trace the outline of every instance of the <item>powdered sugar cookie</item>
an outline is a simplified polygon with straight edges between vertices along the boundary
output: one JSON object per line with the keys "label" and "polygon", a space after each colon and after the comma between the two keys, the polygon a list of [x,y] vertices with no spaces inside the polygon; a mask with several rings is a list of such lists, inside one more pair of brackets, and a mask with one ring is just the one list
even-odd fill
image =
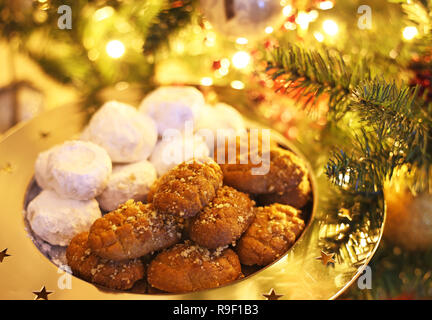
{"label": "powdered sugar cookie", "polygon": [[76,141],[68,141],[55,147],[39,156],[35,166],[37,183],[43,188],[56,191],[61,197],[78,200],[90,200],[102,193],[106,186],[112,170],[112,166],[111,161],[107,153],[104,149],[93,143],[75,140]]}
{"label": "powdered sugar cookie", "polygon": [[180,87],[170,86],[165,86],[155,90],[145,97],[139,108],[140,112],[148,115],[156,121],[159,134],[163,135],[165,130],[170,129],[174,129],[183,130],[185,122],[188,121],[194,122],[199,116],[201,110],[205,104],[204,98],[201,92],[197,88],[185,86]]}
{"label": "powdered sugar cookie", "polygon": [[156,171],[153,165],[145,160],[133,164],[119,165],[114,166],[112,174],[109,179],[107,187],[97,199],[103,210],[110,211],[117,209],[119,205],[130,199],[141,201],[145,200],[152,184],[153,184],[157,177]]}
{"label": "powdered sugar cookie", "polygon": [[88,230],[95,220],[101,217],[101,212],[98,204],[96,200],[83,201],[66,199],[62,198],[54,192],[49,190],[44,190],[34,199],[29,204],[27,210],[27,218],[32,229],[39,237],[53,245],[66,246],[75,235]]}
{"label": "powdered sugar cookie", "polygon": [[204,158],[210,156],[210,151],[207,145],[201,136],[194,135],[194,136],[185,135],[185,136],[172,137],[171,139],[161,140],[156,146],[150,158],[151,162],[155,167],[159,176],[164,174],[178,164],[193,158]]}
{"label": "powdered sugar cookie", "polygon": [[81,139],[90,141],[99,145],[107,151],[113,162],[124,163],[136,162],[147,159],[151,153],[157,141],[157,132],[156,125],[152,119],[144,114],[139,112],[132,106],[115,101],[111,101],[106,103],[96,112],[83,132]]}

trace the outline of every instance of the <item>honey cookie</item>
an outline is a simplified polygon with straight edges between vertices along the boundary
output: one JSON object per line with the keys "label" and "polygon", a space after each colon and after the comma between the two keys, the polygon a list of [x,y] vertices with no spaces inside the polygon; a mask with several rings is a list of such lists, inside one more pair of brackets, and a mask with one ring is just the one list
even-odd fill
{"label": "honey cookie", "polygon": [[[292,152],[278,147],[272,147],[266,157],[265,153],[262,155],[263,163],[256,165],[249,161],[243,164],[239,162],[235,163],[220,164],[224,177],[224,184],[231,186],[240,191],[255,194],[283,193],[298,186],[307,174],[307,170],[302,160]],[[261,173],[253,171],[260,166]]]}
{"label": "honey cookie", "polygon": [[301,183],[297,186],[282,193],[277,193],[265,194],[257,195],[257,201],[261,206],[270,205],[274,203],[277,203],[289,205],[299,209],[303,207],[310,201],[311,197],[311,187],[308,176],[304,176]]}
{"label": "honey cookie", "polygon": [[216,196],[198,215],[193,218],[187,228],[190,239],[200,245],[210,249],[214,249],[219,247],[228,245],[236,241],[244,232],[252,222],[254,215],[254,201],[250,200],[249,196],[230,187],[224,186],[218,190]]}
{"label": "honey cookie", "polygon": [[186,218],[194,216],[206,206],[215,196],[218,189],[222,186],[223,178],[221,169],[211,158],[201,161],[196,159],[182,163],[167,172],[157,183],[156,189],[152,194],[154,207],[160,213],[173,215]]}
{"label": "honey cookie", "polygon": [[69,265],[74,275],[82,278],[87,281],[104,286],[111,289],[122,290],[127,290],[133,287],[134,283],[143,278],[145,270],[143,263],[138,259],[128,260],[119,262],[103,259],[93,253],[87,244],[88,236],[88,232],[83,232],[74,237],[68,247],[66,253],[66,257]]}
{"label": "honey cookie", "polygon": [[135,258],[140,257],[152,252],[166,248],[178,242],[181,237],[181,225],[175,217],[158,213],[154,209],[152,204],[146,204],[129,200],[114,211],[95,221],[90,229],[88,242],[90,247],[94,253],[103,258],[119,261],[120,260]]}
{"label": "honey cookie", "polygon": [[218,287],[238,279],[242,276],[241,271],[241,266],[238,257],[234,251],[230,249],[220,249],[212,251],[186,241],[186,243],[177,245],[159,254],[150,264],[148,268],[147,278],[150,285],[160,290],[173,293],[180,293],[189,292]]}
{"label": "honey cookie", "polygon": [[247,265],[257,265],[264,266],[274,261],[288,250],[294,243],[306,225],[303,220],[299,218],[300,211],[288,205],[274,204],[266,207],[259,207],[255,208],[256,214],[254,220],[251,225],[240,239],[237,245],[236,250],[242,264]]}

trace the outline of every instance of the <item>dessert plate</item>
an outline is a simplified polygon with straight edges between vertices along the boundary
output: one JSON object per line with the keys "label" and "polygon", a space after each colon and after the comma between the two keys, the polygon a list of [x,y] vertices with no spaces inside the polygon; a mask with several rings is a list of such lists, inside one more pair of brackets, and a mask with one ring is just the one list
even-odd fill
{"label": "dessert plate", "polygon": [[[310,167],[314,198],[311,216],[303,233],[291,249],[278,260],[255,273],[231,284],[214,289],[185,294],[142,294],[108,291],[71,275],[48,259],[35,245],[26,225],[23,212],[28,199],[31,195],[31,185],[33,180],[35,159],[40,152],[77,135],[88,120],[89,114],[82,111],[78,105],[69,105],[52,110],[24,124],[18,126],[6,134],[0,142],[0,191],[2,202],[0,216],[0,299],[33,299],[40,296],[44,297],[45,291],[50,292],[49,299],[220,299],[334,299],[353,283],[364,270],[377,248],[382,235],[385,217],[385,207],[382,194],[376,194],[371,196],[353,195],[332,186],[326,177],[323,170],[324,164],[319,161],[304,161],[313,163]],[[301,145],[295,146],[278,133],[273,133],[273,137],[280,145],[293,151],[302,157]],[[326,157],[320,156],[325,161]]]}

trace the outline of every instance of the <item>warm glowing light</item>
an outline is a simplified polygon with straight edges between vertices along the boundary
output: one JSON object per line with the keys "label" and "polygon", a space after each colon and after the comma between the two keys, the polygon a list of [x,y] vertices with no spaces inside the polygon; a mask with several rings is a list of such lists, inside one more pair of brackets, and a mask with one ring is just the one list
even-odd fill
{"label": "warm glowing light", "polygon": [[229,73],[229,69],[227,68],[221,67],[218,71],[218,72],[220,76],[224,76],[228,74]]}
{"label": "warm glowing light", "polygon": [[332,1],[322,1],[324,2],[320,2],[319,7],[322,10],[328,10],[332,8],[333,8],[334,5]]}
{"label": "warm glowing light", "polygon": [[338,33],[339,29],[338,25],[337,24],[334,20],[328,19],[323,22],[323,28],[324,32],[331,36],[335,36]]}
{"label": "warm glowing light", "polygon": [[213,79],[209,77],[203,77],[201,80],[201,85],[206,86],[211,86],[213,83]]}
{"label": "warm glowing light", "polygon": [[296,21],[300,28],[304,30],[307,30],[311,21],[311,16],[310,18],[309,14],[304,11],[300,11],[297,16]]}
{"label": "warm glowing light", "polygon": [[291,22],[286,22],[284,25],[284,27],[288,30],[295,30],[296,28],[296,24]]}
{"label": "warm glowing light", "polygon": [[231,82],[231,87],[238,90],[241,90],[245,88],[245,86],[243,82],[238,80],[235,80]]}
{"label": "warm glowing light", "polygon": [[283,15],[288,17],[289,16],[291,15],[293,11],[293,7],[290,5],[288,5],[284,7],[283,10]]}
{"label": "warm glowing light", "polygon": [[414,26],[409,26],[404,28],[402,34],[404,38],[404,39],[408,40],[412,40],[413,39],[418,35],[418,31],[416,27]]}
{"label": "warm glowing light", "polygon": [[314,32],[314,36],[318,42],[323,42],[324,40],[324,35],[322,33],[318,32]]}
{"label": "warm glowing light", "polygon": [[109,42],[108,42],[106,46],[106,51],[109,56],[115,59],[119,58],[123,56],[125,52],[125,47],[123,43],[121,41],[117,40],[113,40]]}
{"label": "warm glowing light", "polygon": [[248,39],[243,37],[240,37],[236,39],[236,43],[242,45],[244,45],[248,43]]}
{"label": "warm glowing light", "polygon": [[114,10],[112,7],[108,6],[107,6],[105,7],[104,7],[95,11],[93,18],[97,21],[101,21],[110,17],[114,14]]}
{"label": "warm glowing light", "polygon": [[206,37],[204,42],[206,46],[211,47],[215,46],[216,42],[216,33],[211,31],[209,31],[208,33],[207,31]]}
{"label": "warm glowing light", "polygon": [[234,54],[232,58],[232,62],[235,68],[240,69],[246,68],[247,67],[249,63],[251,58],[249,54],[250,53],[248,53],[244,51],[238,51],[238,52]]}
{"label": "warm glowing light", "polygon": [[316,20],[318,18],[319,14],[317,10],[312,10],[308,13],[310,22],[312,22]]}
{"label": "warm glowing light", "polygon": [[229,68],[230,64],[230,60],[226,58],[225,58],[220,61],[222,69],[223,68]]}
{"label": "warm glowing light", "polygon": [[274,30],[273,27],[269,26],[265,28],[265,33],[269,34],[273,33]]}

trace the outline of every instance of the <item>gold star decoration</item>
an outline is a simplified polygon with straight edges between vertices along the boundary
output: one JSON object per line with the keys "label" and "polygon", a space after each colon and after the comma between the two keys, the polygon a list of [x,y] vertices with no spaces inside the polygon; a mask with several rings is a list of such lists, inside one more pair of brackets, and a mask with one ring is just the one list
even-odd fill
{"label": "gold star decoration", "polygon": [[12,255],[7,254],[7,248],[5,249],[4,250],[0,252],[0,263],[2,263],[4,258],[11,256]]}
{"label": "gold star decoration", "polygon": [[7,164],[0,168],[0,172],[8,173],[12,173],[14,169],[12,165],[10,165],[12,164],[8,162]]}
{"label": "gold star decoration", "polygon": [[48,300],[48,295],[53,293],[54,292],[47,291],[45,287],[44,285],[41,290],[32,293],[36,295],[35,300],[43,299],[44,300]]}
{"label": "gold star decoration", "polygon": [[39,134],[42,139],[44,139],[48,138],[51,134],[50,132],[46,131],[40,131],[40,132]]}
{"label": "gold star decoration", "polygon": [[280,295],[276,294],[274,289],[272,288],[269,293],[270,294],[264,294],[262,295],[268,299],[266,300],[277,300],[283,296],[284,295]]}
{"label": "gold star decoration", "polygon": [[330,253],[328,254],[323,251],[321,251],[321,256],[316,258],[317,260],[321,260],[323,265],[327,266],[327,265],[331,263],[335,264],[336,262],[333,258],[335,254],[334,253]]}

